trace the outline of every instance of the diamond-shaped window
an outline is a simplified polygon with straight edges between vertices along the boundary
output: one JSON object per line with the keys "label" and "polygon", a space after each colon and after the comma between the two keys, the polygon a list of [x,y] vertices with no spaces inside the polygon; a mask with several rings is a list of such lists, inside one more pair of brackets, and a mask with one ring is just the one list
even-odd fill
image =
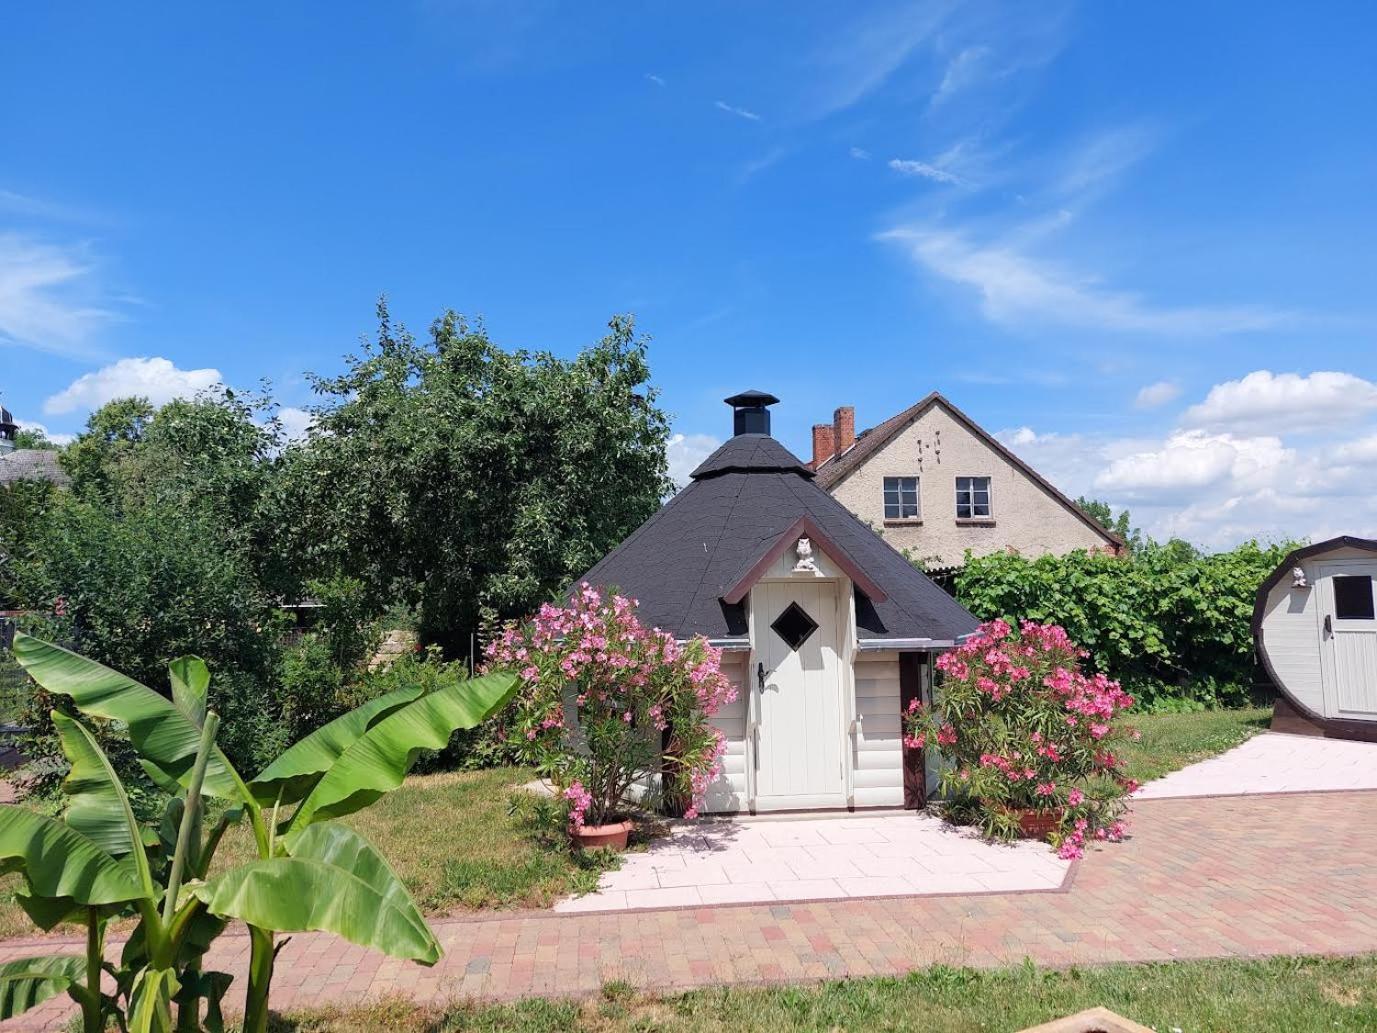
{"label": "diamond-shaped window", "polygon": [[800,647],[813,633],[819,626],[796,602],[792,602],[771,625],[776,634],[789,645],[791,649],[797,651]]}

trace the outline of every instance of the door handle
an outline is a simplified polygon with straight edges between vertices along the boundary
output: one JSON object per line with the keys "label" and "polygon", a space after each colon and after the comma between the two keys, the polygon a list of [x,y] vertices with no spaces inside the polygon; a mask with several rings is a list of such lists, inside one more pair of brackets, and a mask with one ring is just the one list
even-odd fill
{"label": "door handle", "polygon": [[1331,619],[1331,615],[1326,614],[1324,618],[1323,630],[1326,637],[1332,637],[1333,631]]}
{"label": "door handle", "polygon": [[757,669],[758,688],[762,691],[765,689],[765,681],[768,673],[764,667],[762,662],[758,662]]}

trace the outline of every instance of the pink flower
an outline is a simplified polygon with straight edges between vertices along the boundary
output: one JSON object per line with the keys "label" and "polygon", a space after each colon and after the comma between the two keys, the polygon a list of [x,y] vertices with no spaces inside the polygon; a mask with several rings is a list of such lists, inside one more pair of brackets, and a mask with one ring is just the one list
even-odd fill
{"label": "pink flower", "polygon": [[1072,789],[1068,795],[1068,804],[1071,806],[1078,806],[1085,801],[1085,794],[1080,789]]}

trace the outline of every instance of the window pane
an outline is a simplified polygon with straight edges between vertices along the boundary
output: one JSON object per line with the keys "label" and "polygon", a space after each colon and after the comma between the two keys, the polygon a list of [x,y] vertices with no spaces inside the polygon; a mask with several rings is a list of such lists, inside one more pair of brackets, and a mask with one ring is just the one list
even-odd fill
{"label": "window pane", "polygon": [[886,519],[898,519],[900,514],[900,507],[897,501],[892,503],[887,498],[884,508],[884,514]]}
{"label": "window pane", "polygon": [[963,503],[958,500],[957,507],[957,518],[968,518],[972,515],[969,503]]}
{"label": "window pane", "polygon": [[885,477],[883,480],[883,488],[885,492],[897,491],[899,486],[899,478],[893,477]]}
{"label": "window pane", "polygon": [[1333,577],[1336,619],[1374,620],[1374,601],[1371,575],[1340,575]]}

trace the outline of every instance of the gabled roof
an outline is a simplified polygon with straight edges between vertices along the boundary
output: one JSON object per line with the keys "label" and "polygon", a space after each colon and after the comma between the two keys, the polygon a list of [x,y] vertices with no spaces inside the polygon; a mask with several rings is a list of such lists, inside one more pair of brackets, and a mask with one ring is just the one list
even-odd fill
{"label": "gabled roof", "polygon": [[1110,531],[938,392],[934,391],[918,402],[858,436],[851,447],[817,467],[817,484],[829,492],[931,408],[939,405],[989,447],[1035,483],[1047,494],[1116,548],[1122,548],[1125,543],[1120,536]]}
{"label": "gabled roof", "polygon": [[[744,434],[730,439],[693,473],[691,483],[580,579],[597,585],[614,586],[638,600],[641,620],[683,638],[699,633],[713,639],[740,638],[748,633],[743,595],[736,594],[765,557],[779,547],[795,527],[812,529],[827,553],[843,570],[854,569],[883,591],[884,599],[871,598],[861,589],[856,592],[858,634],[864,640],[928,639],[946,643],[976,630],[976,619],[815,482],[811,471],[778,442],[766,435]],[[729,594],[743,601],[727,602]]]}
{"label": "gabled roof", "polygon": [[0,484],[6,484],[24,480],[45,480],[60,486],[66,486],[71,480],[58,464],[58,452],[49,450],[22,449],[14,451],[0,453]]}

